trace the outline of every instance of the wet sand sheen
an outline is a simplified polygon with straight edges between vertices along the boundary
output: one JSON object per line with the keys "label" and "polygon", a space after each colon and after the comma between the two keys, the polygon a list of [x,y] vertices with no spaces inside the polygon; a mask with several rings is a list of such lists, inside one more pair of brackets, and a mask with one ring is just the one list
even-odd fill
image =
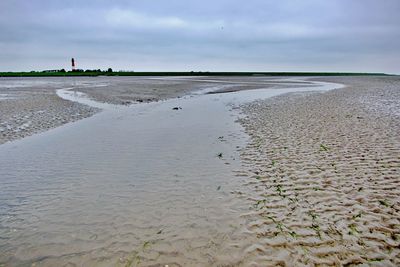
{"label": "wet sand sheen", "polygon": [[152,102],[186,95],[195,91],[200,94],[222,90],[234,91],[248,89],[272,88],[276,89],[289,87],[310,86],[309,82],[288,81],[267,77],[174,77],[85,77],[17,78],[8,78],[0,77],[0,144],[54,128],[70,122],[89,117],[96,113],[99,109],[80,104],[76,102],[63,100],[56,95],[56,90],[69,88],[82,94],[88,95],[90,99],[104,104],[95,104],[94,106],[102,108],[108,105],[129,105],[137,103]]}
{"label": "wet sand sheen", "polygon": [[[216,95],[191,96],[184,98],[108,110],[87,119],[63,126],[47,132],[0,146],[0,164],[2,189],[1,202],[1,231],[0,262],[14,265],[35,263],[40,266],[64,265],[68,264],[106,266],[148,265],[162,263],[171,266],[226,264],[240,264],[245,262],[246,248],[255,242],[253,233],[248,233],[241,215],[246,213],[251,203],[233,194],[245,181],[232,172],[240,168],[239,154],[236,148],[244,145],[247,139],[240,126],[235,121],[238,115],[231,105],[297,90],[293,89],[277,89],[241,92]],[[320,84],[322,88],[329,89],[332,85]],[[316,87],[300,89],[315,91]],[[176,106],[181,106],[181,110],[171,110]]]}

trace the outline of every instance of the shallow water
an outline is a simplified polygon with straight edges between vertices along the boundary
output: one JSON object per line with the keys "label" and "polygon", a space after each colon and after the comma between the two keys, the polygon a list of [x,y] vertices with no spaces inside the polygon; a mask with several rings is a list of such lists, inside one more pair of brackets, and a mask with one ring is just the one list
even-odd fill
{"label": "shallow water", "polygon": [[81,266],[128,266],[157,264],[182,265],[238,264],[245,253],[246,246],[251,245],[252,237],[243,227],[240,215],[247,211],[249,203],[231,192],[243,190],[243,178],[234,175],[234,171],[240,168],[239,148],[244,146],[247,140],[242,128],[235,121],[239,114],[233,107],[245,102],[294,91],[325,90],[339,87],[333,84],[317,83],[318,87],[282,89],[251,90],[232,93],[209,95],[194,94],[183,98],[117,108],[89,100],[81,93],[72,94],[65,90],[57,92],[62,97],[103,108],[105,111],[87,119],[65,125],[50,131],[0,146],[0,263],[19,265],[61,266],[69,264]]}
{"label": "shallow water", "polygon": [[16,97],[11,96],[7,94],[0,94],[0,100],[14,99]]}
{"label": "shallow water", "polygon": [[84,93],[75,90],[74,87],[68,87],[70,88],[66,88],[58,89],[56,92],[58,96],[64,99],[93,107],[101,109],[107,109],[105,110],[114,109],[119,109],[120,107],[121,106],[107,103],[105,103],[100,102],[90,99],[88,95]]}

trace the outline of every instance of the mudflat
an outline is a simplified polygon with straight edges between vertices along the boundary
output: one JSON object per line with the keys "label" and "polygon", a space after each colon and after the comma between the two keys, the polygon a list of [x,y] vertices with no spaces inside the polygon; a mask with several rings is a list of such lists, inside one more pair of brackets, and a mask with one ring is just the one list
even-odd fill
{"label": "mudflat", "polygon": [[251,194],[246,196],[253,201],[253,210],[247,216],[247,229],[258,236],[258,240],[248,251],[248,257],[263,266],[352,266],[363,264],[378,266],[400,266],[400,81],[400,77],[338,78],[317,79],[345,84],[344,88],[323,93],[291,94],[251,103],[242,107],[246,117],[241,121],[252,140],[242,152],[242,158],[247,171],[243,173],[248,179]]}
{"label": "mudflat", "polygon": [[[62,99],[56,95],[56,90],[65,88],[72,91],[78,91],[85,94],[90,98],[96,101],[118,105],[129,105],[137,103],[152,102],[182,96],[191,92],[213,92],[227,90],[233,91],[249,89],[268,88],[281,88],[289,86],[299,86],[299,84],[291,82],[276,82],[274,78],[234,77],[104,77],[47,77],[31,78],[27,77],[19,78],[0,78],[0,144],[9,141],[18,139],[53,128],[71,122],[91,116],[100,111],[99,109]],[[310,86],[309,82],[304,84]]]}
{"label": "mudflat", "polygon": [[[97,114],[91,118],[60,127],[44,134],[0,146],[0,179],[2,184],[0,224],[0,264],[48,266],[61,265],[144,266],[351,266],[355,265],[400,266],[400,77],[316,77],[312,78],[228,77],[106,77],[66,79],[1,80],[0,108],[3,143]],[[114,104],[122,108],[102,111],[96,108],[59,98],[55,92],[60,89],[81,93],[95,101]],[[329,91],[320,91],[324,84],[317,82],[330,82]],[[266,91],[270,98],[261,97]]]}

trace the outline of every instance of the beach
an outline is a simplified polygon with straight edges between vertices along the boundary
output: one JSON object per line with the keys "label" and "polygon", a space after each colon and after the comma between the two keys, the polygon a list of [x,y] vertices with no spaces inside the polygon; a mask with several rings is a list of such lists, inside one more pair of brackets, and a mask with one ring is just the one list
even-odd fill
{"label": "beach", "polygon": [[0,266],[300,266],[398,266],[400,262],[400,80],[397,76],[344,77],[116,77],[12,79],[2,83],[0,105],[1,116],[0,161],[0,180],[2,184],[0,206]]}
{"label": "beach", "polygon": [[398,77],[386,78],[373,77],[369,78],[320,78],[319,80],[339,82],[345,84],[345,88],[322,93],[284,95],[243,106],[245,116],[241,121],[252,140],[242,152],[242,159],[247,167],[248,186],[252,188],[250,198],[253,202],[253,211],[246,215],[248,230],[258,235],[258,242],[249,249],[250,258],[264,266],[398,266],[400,262],[400,186],[400,94]]}
{"label": "beach", "polygon": [[171,98],[180,97],[192,92],[212,92],[228,90],[241,90],[265,88],[281,88],[289,86],[299,86],[299,84],[291,82],[287,83],[277,82],[269,78],[260,79],[236,77],[211,77],[100,77],[56,77],[26,78],[0,78],[0,144],[35,134],[75,121],[92,116],[101,110],[100,109],[61,99],[56,93],[58,89],[65,89],[74,92],[84,93],[89,98],[102,103],[127,106],[133,104],[154,102]]}
{"label": "beach", "polygon": [[0,96],[4,96],[0,100],[0,144],[10,141],[18,139],[51,129],[69,122],[76,121],[95,114],[98,110],[72,102],[63,100],[56,95],[55,89],[61,87],[68,87],[71,82],[60,79],[40,79],[28,78],[24,79],[18,78],[0,78]]}

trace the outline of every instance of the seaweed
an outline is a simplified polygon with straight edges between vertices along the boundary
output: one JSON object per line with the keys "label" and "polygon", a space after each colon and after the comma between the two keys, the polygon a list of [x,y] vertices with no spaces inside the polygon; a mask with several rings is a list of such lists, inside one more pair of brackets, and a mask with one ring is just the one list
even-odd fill
{"label": "seaweed", "polygon": [[320,144],[320,151],[329,151],[329,149],[326,145],[322,144]]}

